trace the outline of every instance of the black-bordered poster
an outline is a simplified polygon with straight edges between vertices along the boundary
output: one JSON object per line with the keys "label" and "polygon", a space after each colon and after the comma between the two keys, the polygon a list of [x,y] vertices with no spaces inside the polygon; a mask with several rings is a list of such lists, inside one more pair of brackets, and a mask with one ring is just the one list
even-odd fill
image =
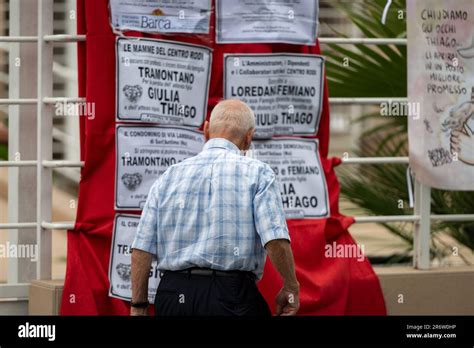
{"label": "black-bordered poster", "polygon": [[[109,282],[110,280],[109,296],[126,300],[131,300],[131,246],[134,239],[139,222],[141,216],[137,215],[117,214],[115,217],[114,224],[110,257],[109,268]],[[149,302],[153,303],[160,278],[156,259],[153,259],[149,274],[148,295]]]}
{"label": "black-bordered poster", "polygon": [[168,167],[190,157],[197,155],[202,149],[205,141],[202,133],[198,131],[179,127],[159,126],[154,127],[148,126],[132,126],[118,125],[116,129],[116,164],[115,187],[115,210],[140,210],[145,204],[151,186]]}
{"label": "black-bordered poster", "polygon": [[211,62],[211,50],[206,47],[161,40],[143,39],[132,39],[120,37],[116,40],[117,64],[116,116],[118,121],[132,121],[200,127],[206,118]]}
{"label": "black-bordered poster", "polygon": [[318,55],[296,54],[227,54],[224,59],[224,98],[236,98],[245,102],[253,109],[256,119],[256,138],[270,138],[274,135],[315,135],[318,130],[322,110],[323,92],[324,58]]}
{"label": "black-bordered poster", "polygon": [[287,0],[283,1],[267,0],[216,0],[216,37],[217,43],[257,43],[261,42],[276,43],[287,43],[301,45],[315,45],[318,27],[319,5],[318,0]]}
{"label": "black-bordered poster", "polygon": [[323,218],[329,216],[329,210],[328,191],[324,171],[321,164],[318,149],[318,141],[313,139],[277,138],[270,140],[263,140],[253,141],[250,156],[260,160],[268,164],[274,171],[279,182],[282,196],[284,210],[288,219],[316,218]]}
{"label": "black-bordered poster", "polygon": [[110,0],[111,23],[112,27],[115,31],[125,31],[130,30],[154,33],[177,33],[200,34],[208,33],[210,20],[211,6],[211,0],[181,0],[177,1],[161,0]]}

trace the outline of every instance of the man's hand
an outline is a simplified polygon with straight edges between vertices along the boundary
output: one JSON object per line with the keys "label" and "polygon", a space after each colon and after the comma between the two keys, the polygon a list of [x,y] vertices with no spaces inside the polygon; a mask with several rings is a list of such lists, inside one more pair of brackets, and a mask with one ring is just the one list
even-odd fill
{"label": "man's hand", "polygon": [[148,310],[148,308],[137,308],[131,307],[130,315],[133,316],[147,316],[149,315]]}
{"label": "man's hand", "polygon": [[298,311],[300,306],[299,299],[299,285],[297,284],[291,288],[283,287],[277,295],[276,300],[276,316],[292,316],[296,315]]}
{"label": "man's hand", "polygon": [[269,241],[265,246],[269,257],[272,263],[282,277],[285,284],[276,297],[276,315],[292,316],[296,314],[299,308],[299,284],[297,280],[295,272],[293,256],[289,241],[282,239]]}

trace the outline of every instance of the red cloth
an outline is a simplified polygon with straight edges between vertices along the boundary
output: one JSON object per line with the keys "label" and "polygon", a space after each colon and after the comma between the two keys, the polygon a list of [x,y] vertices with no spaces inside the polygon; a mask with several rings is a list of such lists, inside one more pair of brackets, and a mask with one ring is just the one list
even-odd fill
{"label": "red cloth", "polygon": [[[128,315],[129,309],[127,302],[108,297],[108,269],[114,213],[115,143],[115,37],[109,25],[108,0],[78,0],[78,33],[88,34],[86,43],[79,44],[79,93],[96,106],[96,117],[92,119],[80,118],[81,157],[85,162],[81,177],[77,218],[74,230],[68,231],[68,253],[66,277],[61,309],[61,315]],[[325,258],[324,251],[325,243],[355,244],[347,229],[353,222],[352,218],[340,215],[338,207],[339,186],[333,167],[340,163],[340,159],[328,159],[329,129],[329,108],[327,84],[325,90],[322,116],[317,137],[320,143],[320,152],[329,190],[331,213],[331,218],[316,220],[294,220],[288,221],[296,265],[297,276],[301,285],[301,315],[386,315],[385,306],[378,280],[368,261],[359,262],[352,258]],[[302,46],[282,44],[245,44],[217,45],[214,41],[214,16],[212,14],[210,35],[185,36],[181,35],[146,35],[139,33],[126,33],[132,36],[145,36],[205,45],[214,49],[209,101],[209,111],[223,96],[223,53],[255,53],[286,52],[320,54],[319,46]],[[260,289],[272,308],[275,296],[281,285],[280,277],[267,261],[264,278],[258,284]]]}

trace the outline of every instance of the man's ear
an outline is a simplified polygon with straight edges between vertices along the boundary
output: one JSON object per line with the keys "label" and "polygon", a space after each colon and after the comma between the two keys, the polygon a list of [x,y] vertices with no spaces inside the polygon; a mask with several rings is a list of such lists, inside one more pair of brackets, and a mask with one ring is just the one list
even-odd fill
{"label": "man's ear", "polygon": [[254,127],[253,129],[251,129],[247,132],[246,139],[246,150],[248,150],[250,148],[253,137],[255,131]]}
{"label": "man's ear", "polygon": [[210,138],[209,131],[209,122],[207,121],[205,121],[204,128],[204,133],[206,143]]}

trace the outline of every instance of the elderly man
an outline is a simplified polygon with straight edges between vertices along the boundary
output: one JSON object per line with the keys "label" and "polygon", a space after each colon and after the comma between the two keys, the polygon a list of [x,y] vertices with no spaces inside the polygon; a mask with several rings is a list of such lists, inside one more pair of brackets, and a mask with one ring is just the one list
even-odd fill
{"label": "elderly man", "polygon": [[225,100],[216,106],[204,128],[207,143],[200,154],[170,167],[154,184],[150,190],[132,247],[132,292],[131,315],[144,315],[148,314],[148,280],[152,257],[156,257],[162,275],[155,299],[155,314],[161,316],[195,315],[200,316],[271,316],[269,308],[256,286],[256,281],[262,277],[267,252],[271,261],[283,279],[283,286],[276,298],[276,315],[295,315],[299,307],[299,284],[296,278],[289,236],[282,205],[279,187],[272,169],[262,162],[242,155],[250,146],[255,128],[254,114],[246,104],[237,100]]}

